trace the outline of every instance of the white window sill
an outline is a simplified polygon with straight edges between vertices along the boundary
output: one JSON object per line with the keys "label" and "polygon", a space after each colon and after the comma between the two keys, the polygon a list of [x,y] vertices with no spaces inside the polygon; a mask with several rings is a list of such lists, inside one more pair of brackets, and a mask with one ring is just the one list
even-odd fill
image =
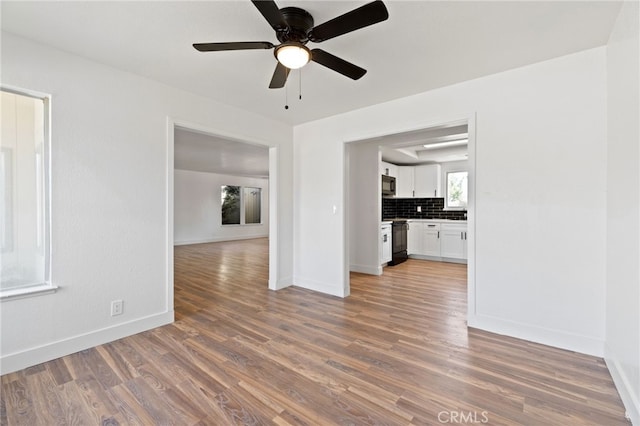
{"label": "white window sill", "polygon": [[39,285],[21,288],[11,289],[0,291],[0,301],[2,302],[36,296],[55,293],[58,289],[56,285],[43,284]]}

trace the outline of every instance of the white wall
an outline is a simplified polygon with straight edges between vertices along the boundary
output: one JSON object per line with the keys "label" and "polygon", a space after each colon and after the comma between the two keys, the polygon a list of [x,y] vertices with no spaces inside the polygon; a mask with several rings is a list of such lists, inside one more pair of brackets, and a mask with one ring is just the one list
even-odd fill
{"label": "white wall", "polygon": [[346,161],[349,172],[349,190],[346,200],[349,219],[348,225],[349,233],[349,270],[357,272],[380,275],[382,270],[379,260],[381,209],[381,174],[379,173],[380,153],[379,145],[369,142],[348,144],[346,147],[348,159]]}
{"label": "white wall", "polygon": [[[184,170],[175,170],[174,175],[174,241],[176,245],[254,238],[267,237],[269,230],[268,201],[269,203],[268,179],[253,178]],[[222,185],[229,185],[245,187],[262,188],[261,218],[262,224],[234,225],[221,226],[221,198],[220,193]]]}
{"label": "white wall", "polygon": [[591,354],[602,355],[604,338],[605,259],[606,99],[605,47],[575,54],[294,127],[294,236],[294,283],[340,295],[345,287],[344,256],[345,226],[343,216],[331,214],[333,205],[342,210],[345,178],[343,142],[413,130],[476,115],[475,150],[476,205],[475,230],[475,303],[469,306],[469,325]]}
{"label": "white wall", "polygon": [[624,2],[607,47],[608,98],[607,195],[607,290],[605,359],[633,424],[640,425],[640,127],[639,85],[640,73],[639,11],[638,2]]}
{"label": "white wall", "polygon": [[[173,294],[170,257],[173,244],[169,189],[173,167],[173,153],[168,145],[173,128],[167,124],[172,120],[195,124],[231,138],[278,147],[278,274],[281,286],[291,282],[292,271],[292,194],[291,177],[292,151],[290,126],[223,105],[182,91],[8,34],[2,33],[2,84],[52,94],[52,282],[61,288],[56,294],[3,302],[1,308],[2,374],[153,327],[173,320]],[[124,299],[124,315],[110,318],[110,300]]]}

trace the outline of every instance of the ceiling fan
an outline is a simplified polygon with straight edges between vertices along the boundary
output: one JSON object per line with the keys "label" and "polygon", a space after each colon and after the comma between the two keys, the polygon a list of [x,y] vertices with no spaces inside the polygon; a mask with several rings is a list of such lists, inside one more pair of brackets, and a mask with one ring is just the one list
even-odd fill
{"label": "ceiling fan", "polygon": [[318,43],[383,21],[388,19],[388,12],[382,0],[377,0],[362,6],[315,27],[313,17],[305,10],[295,7],[287,7],[280,9],[273,0],[251,0],[256,7],[275,31],[276,37],[281,44],[275,45],[267,41],[241,42],[197,43],[192,46],[200,52],[260,49],[274,49],[274,54],[278,62],[270,83],[269,88],[284,88],[290,70],[300,68],[310,61],[318,63],[354,80],[361,78],[366,72],[366,70],[331,54],[321,49],[310,49],[305,46],[309,42]]}

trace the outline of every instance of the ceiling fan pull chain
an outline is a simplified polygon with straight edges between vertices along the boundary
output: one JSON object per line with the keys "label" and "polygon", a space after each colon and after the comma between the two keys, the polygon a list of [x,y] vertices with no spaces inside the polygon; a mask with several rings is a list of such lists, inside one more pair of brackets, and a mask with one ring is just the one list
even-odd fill
{"label": "ceiling fan pull chain", "polygon": [[303,99],[302,98],[302,81],[301,68],[298,70],[299,74],[299,100]]}
{"label": "ceiling fan pull chain", "polygon": [[286,85],[285,88],[285,110],[287,110],[289,109],[288,102],[288,91]]}

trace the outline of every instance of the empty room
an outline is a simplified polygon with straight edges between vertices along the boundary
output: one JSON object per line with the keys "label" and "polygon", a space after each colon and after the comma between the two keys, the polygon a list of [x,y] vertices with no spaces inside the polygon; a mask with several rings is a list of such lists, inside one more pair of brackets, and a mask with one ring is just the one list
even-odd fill
{"label": "empty room", "polygon": [[347,424],[640,425],[640,10],[638,1],[329,1],[238,0],[232,1],[2,1],[0,71],[2,100],[0,270],[0,424],[317,425]]}

